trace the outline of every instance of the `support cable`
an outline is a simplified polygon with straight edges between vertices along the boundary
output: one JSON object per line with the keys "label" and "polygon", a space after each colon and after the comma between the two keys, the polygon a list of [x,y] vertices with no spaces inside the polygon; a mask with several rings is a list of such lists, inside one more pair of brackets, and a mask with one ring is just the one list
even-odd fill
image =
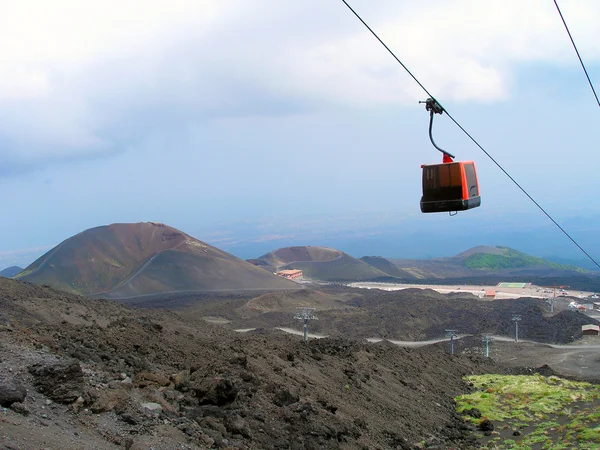
{"label": "support cable", "polygon": [[556,0],[554,0],[554,3],[569,37],[586,77],[594,96],[597,103],[600,108],[600,101],[590,78],[587,71],[576,45],[572,36],[562,13]]}
{"label": "support cable", "polygon": [[434,99],[457,127],[498,167],[534,204],[582,253],[596,266],[600,269],[600,265],[572,236],[537,202],[492,156],[489,152],[485,150],[473,136],[444,108],[407,67],[393,52],[349,4],[346,0],[341,0],[348,8],[385,48],[404,69],[430,98]]}

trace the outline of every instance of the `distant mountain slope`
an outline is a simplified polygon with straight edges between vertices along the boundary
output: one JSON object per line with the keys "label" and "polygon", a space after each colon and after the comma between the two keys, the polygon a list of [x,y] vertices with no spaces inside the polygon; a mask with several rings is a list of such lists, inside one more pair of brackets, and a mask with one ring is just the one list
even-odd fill
{"label": "distant mountain slope", "polygon": [[[548,261],[541,258],[532,256],[516,250],[506,247],[493,247],[494,251],[473,252],[472,249],[470,254],[463,259],[463,264],[472,269],[482,269],[486,270],[524,268],[537,266],[541,267],[567,270],[584,271],[574,266],[570,266]],[[455,258],[461,258],[468,252],[465,252]]]}
{"label": "distant mountain slope", "polygon": [[269,264],[265,261],[258,259],[248,259],[246,261],[256,266],[268,271],[272,273],[274,273],[277,269]]}
{"label": "distant mountain slope", "polygon": [[360,260],[393,277],[405,280],[413,280],[416,278],[412,274],[407,271],[402,269],[392,262],[382,257],[376,256],[367,256],[359,258]]}
{"label": "distant mountain slope", "polygon": [[487,254],[498,255],[503,254],[502,247],[490,246],[477,246],[471,248],[456,255],[452,258],[459,259],[465,259],[474,255],[481,254]]}
{"label": "distant mountain slope", "polygon": [[441,258],[421,260],[403,259],[389,258],[387,259],[403,271],[418,279],[453,278],[458,278],[468,276],[475,271],[463,265],[461,261],[455,260],[451,258]]}
{"label": "distant mountain slope", "polygon": [[264,264],[277,270],[288,269],[301,269],[306,278],[324,281],[354,281],[371,280],[388,277],[388,274],[362,261],[335,249],[324,247],[302,246],[281,248],[256,259]]}
{"label": "distant mountain slope", "polygon": [[486,276],[492,277],[497,276],[547,277],[552,276],[578,276],[587,271],[575,266],[555,263],[506,247],[478,246],[465,251],[453,257],[424,260],[394,259],[387,259],[401,270],[410,274],[419,279],[455,279]]}
{"label": "distant mountain slope", "polygon": [[85,295],[99,295],[114,298],[119,298],[165,292],[213,290],[293,289],[299,286],[295,283],[285,280],[164,224],[149,223],[115,224],[89,229],[66,240],[45,254],[19,274],[18,279],[39,284],[48,284],[59,289]]}
{"label": "distant mountain slope", "polygon": [[16,266],[12,266],[7,268],[0,271],[0,276],[3,277],[9,278],[13,277],[23,270],[21,267]]}
{"label": "distant mountain slope", "polygon": [[320,263],[333,261],[342,257],[344,253],[338,250],[325,247],[313,246],[296,246],[281,248],[257,258],[271,266],[278,268],[296,262],[316,262]]}

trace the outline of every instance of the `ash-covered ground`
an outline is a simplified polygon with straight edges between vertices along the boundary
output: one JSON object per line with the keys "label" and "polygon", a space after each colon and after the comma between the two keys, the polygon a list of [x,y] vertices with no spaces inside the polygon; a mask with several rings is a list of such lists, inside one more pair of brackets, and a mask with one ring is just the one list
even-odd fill
{"label": "ash-covered ground", "polygon": [[[208,299],[176,311],[137,309],[101,300],[91,300],[46,288],[0,278],[0,401],[4,407],[0,414],[0,449],[80,448],[175,449],[193,448],[300,449],[357,449],[478,448],[470,428],[455,411],[454,397],[471,389],[461,378],[472,373],[521,373],[537,366],[532,359],[529,369],[501,364],[478,354],[479,342],[462,343],[455,356],[449,355],[445,344],[410,349],[383,342],[373,345],[360,338],[372,331],[367,327],[354,340],[342,336],[302,343],[301,338],[271,329],[272,298],[217,298],[219,305],[212,304]],[[358,304],[358,294],[343,290],[335,293],[308,293],[312,302],[317,296],[331,304],[330,313],[367,315]],[[212,307],[213,316],[225,316],[231,312],[232,321],[262,321],[270,326],[243,335],[203,320]],[[393,321],[417,331],[420,317],[394,313],[385,317],[387,297],[373,297],[372,311],[389,330]],[[297,297],[279,298],[282,315],[297,306]],[[324,315],[319,322],[325,324],[330,316]]]}

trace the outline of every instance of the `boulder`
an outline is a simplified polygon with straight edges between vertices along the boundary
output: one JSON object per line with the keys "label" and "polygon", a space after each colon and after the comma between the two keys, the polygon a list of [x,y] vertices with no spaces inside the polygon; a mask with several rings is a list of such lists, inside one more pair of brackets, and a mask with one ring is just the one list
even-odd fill
{"label": "boulder", "polygon": [[467,415],[474,418],[481,418],[482,416],[482,414],[479,409],[475,408],[471,408],[469,409],[465,409],[463,412],[463,414]]}
{"label": "boulder", "polygon": [[479,428],[480,430],[485,432],[489,431],[490,432],[494,430],[494,425],[489,419],[485,418],[479,424]]}
{"label": "boulder", "polygon": [[70,360],[68,361],[61,361],[35,364],[29,367],[29,372],[34,376],[34,384],[37,390],[51,399],[60,403],[71,403],[77,400],[77,398],[83,395],[84,382],[83,374],[78,360]]}
{"label": "boulder", "polygon": [[137,425],[139,421],[134,415],[128,413],[124,413],[119,416],[119,417],[122,421],[128,424],[133,425]]}
{"label": "boulder", "polygon": [[26,389],[17,381],[13,377],[5,375],[0,372],[0,406],[7,407],[17,402],[23,402],[27,394]]}
{"label": "boulder", "polygon": [[236,400],[239,389],[239,384],[235,379],[225,378],[207,378],[196,384],[191,387],[195,392],[201,406],[202,405],[213,405],[222,406],[230,404]]}
{"label": "boulder", "polygon": [[283,388],[283,389],[278,390],[275,394],[273,401],[274,404],[280,407],[286,406],[290,405],[299,401],[299,397],[298,394],[290,392],[288,389]]}
{"label": "boulder", "polygon": [[124,408],[126,403],[129,399],[130,395],[127,391],[123,389],[117,390],[112,390],[100,392],[97,398],[93,404],[90,409],[94,413],[100,413],[110,411],[115,409],[119,409]]}
{"label": "boulder", "polygon": [[180,372],[171,376],[171,380],[177,390],[184,392],[188,390],[189,386],[190,376],[190,370],[184,370]]}
{"label": "boulder", "polygon": [[17,413],[27,417],[30,413],[29,409],[22,403],[18,402],[16,402],[10,405],[10,409]]}
{"label": "boulder", "polygon": [[148,372],[141,372],[135,376],[134,383],[136,387],[142,388],[150,386],[169,386],[171,382],[170,382],[169,378],[162,375],[157,374]]}
{"label": "boulder", "polygon": [[246,438],[251,438],[250,428],[247,423],[243,418],[238,415],[236,415],[225,422],[226,429],[233,435],[238,434]]}
{"label": "boulder", "polygon": [[153,402],[148,402],[144,403],[141,403],[142,408],[147,409],[151,411],[160,411],[162,410],[162,406],[160,404]]}

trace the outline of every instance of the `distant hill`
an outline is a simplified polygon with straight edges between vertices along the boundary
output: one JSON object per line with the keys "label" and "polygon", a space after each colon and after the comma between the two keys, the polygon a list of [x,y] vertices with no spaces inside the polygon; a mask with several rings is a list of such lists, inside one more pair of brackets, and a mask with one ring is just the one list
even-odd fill
{"label": "distant hill", "polygon": [[506,247],[498,246],[477,246],[460,253],[452,257],[418,260],[390,258],[366,257],[360,258],[364,261],[368,262],[391,276],[403,278],[409,280],[411,276],[418,280],[433,280],[440,279],[459,281],[468,279],[481,281],[482,277],[491,279],[500,278],[521,278],[525,280],[537,277],[569,277],[587,275],[587,270],[571,265],[559,264]]}
{"label": "distant hill", "polygon": [[586,271],[575,266],[555,263],[507,247],[497,246],[477,246],[451,257],[420,260],[389,258],[377,256],[367,256],[357,259],[338,250],[325,247],[298,246],[282,248],[248,261],[270,272],[285,269],[301,269],[306,277],[314,280],[347,282],[352,281],[389,281],[408,282],[444,280],[463,281],[468,283],[471,279],[481,281],[482,277],[491,279],[500,278],[512,279],[516,277],[525,280],[537,277],[570,277],[584,275]]}
{"label": "distant hill", "polygon": [[562,270],[585,271],[574,266],[566,265],[548,261],[541,258],[532,256],[522,252],[506,247],[475,247],[475,248],[457,255],[455,259],[462,259],[465,266],[474,269],[492,270],[505,269],[527,268],[536,267],[550,268]]}
{"label": "distant hill", "polygon": [[13,277],[23,270],[21,267],[16,266],[12,266],[7,268],[0,271],[0,276],[3,277],[9,278]]}
{"label": "distant hill", "polygon": [[389,260],[382,257],[376,256],[366,256],[360,258],[360,260],[393,277],[397,277],[398,279],[409,280],[414,280],[415,276],[408,271],[402,269]]}
{"label": "distant hill", "polygon": [[503,252],[502,247],[490,246],[477,246],[471,248],[456,255],[452,258],[459,259],[466,259],[474,255],[486,254],[493,255],[501,255]]}
{"label": "distant hill", "polygon": [[388,274],[362,261],[335,249],[315,246],[296,246],[281,248],[264,255],[252,261],[256,264],[277,270],[290,269],[298,269],[302,270],[305,278],[324,281],[357,281],[372,280],[389,277]]}
{"label": "distant hill", "polygon": [[190,291],[296,289],[298,284],[276,276],[234,256],[200,241],[178,230],[163,224],[149,222],[145,223],[115,224],[89,229],[66,240],[42,256],[17,276],[20,280],[43,284],[74,293],[115,298],[121,298],[169,292]]}

